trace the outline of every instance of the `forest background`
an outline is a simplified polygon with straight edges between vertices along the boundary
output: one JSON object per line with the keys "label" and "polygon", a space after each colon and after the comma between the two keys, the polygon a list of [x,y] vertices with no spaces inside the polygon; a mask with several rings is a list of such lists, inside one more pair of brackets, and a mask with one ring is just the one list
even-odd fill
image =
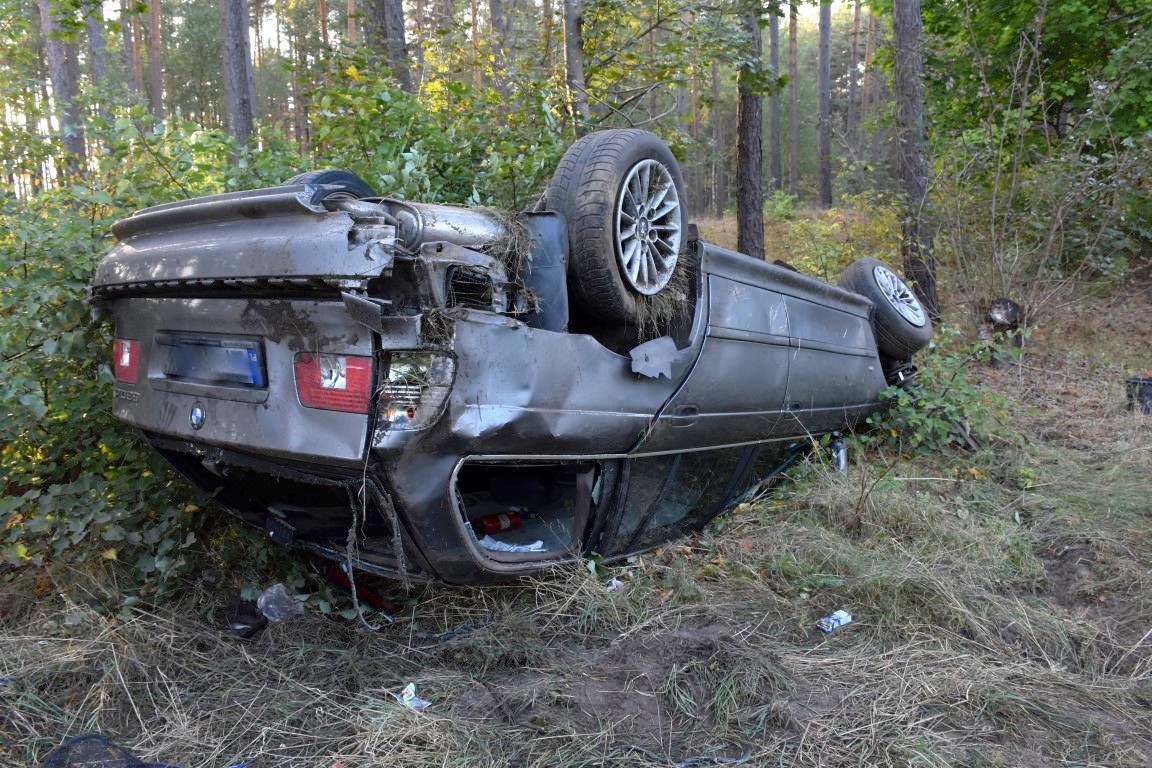
{"label": "forest background", "polygon": [[[110,413],[110,328],[86,300],[93,267],[111,246],[109,224],[144,206],[200,195],[271,185],[313,168],[349,168],[389,197],[520,209],[534,203],[568,144],[595,128],[637,126],[654,131],[671,145],[685,170],[689,207],[706,235],[829,280],[856,257],[870,255],[905,265],[917,257],[939,289],[942,334],[924,363],[937,394],[910,406],[873,441],[893,443],[898,457],[947,450],[951,418],[986,416],[996,400],[966,382],[963,369],[987,351],[976,332],[992,300],[1008,296],[1026,307],[1029,327],[1048,328],[1147,274],[1152,254],[1152,13],[1145,0],[937,0],[826,4],[674,0],[346,0],[163,1],[0,0],[0,459],[0,577],[23,595],[68,594],[80,582],[89,609],[122,620],[178,597],[190,575],[240,563],[282,575],[286,566],[264,543],[220,526]],[[826,564],[780,577],[805,595],[843,583],[823,580]],[[318,586],[311,603],[327,613],[350,608]],[[1033,487],[1032,468],[1012,468],[1010,484]],[[737,231],[755,220],[767,236]]]}

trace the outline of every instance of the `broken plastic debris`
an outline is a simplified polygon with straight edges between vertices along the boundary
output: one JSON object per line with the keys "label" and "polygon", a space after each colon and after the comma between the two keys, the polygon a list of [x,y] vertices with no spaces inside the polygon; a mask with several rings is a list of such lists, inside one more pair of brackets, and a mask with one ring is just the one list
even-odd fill
{"label": "broken plastic debris", "polygon": [[282,583],[277,583],[265,590],[257,600],[257,605],[263,615],[271,622],[278,623],[304,614],[304,605],[290,595]]}
{"label": "broken plastic debris", "polygon": [[421,711],[430,707],[431,703],[416,696],[414,683],[409,683],[405,687],[399,694],[393,694],[399,703],[408,708]]}
{"label": "broken plastic debris", "polygon": [[606,584],[606,589],[611,592],[623,592],[625,584],[620,579],[614,578]]}
{"label": "broken plastic debris", "polygon": [[851,614],[843,610],[838,610],[829,616],[821,619],[816,622],[816,627],[826,634],[831,632],[836,629],[851,622],[853,618]]}
{"label": "broken plastic debris", "polygon": [[643,376],[657,379],[662,375],[671,379],[671,366],[678,352],[675,341],[666,335],[644,343],[634,348],[629,352],[632,359],[632,371]]}
{"label": "broken plastic debris", "polygon": [[542,540],[538,540],[530,544],[525,544],[521,545],[508,543],[495,539],[486,534],[479,542],[482,547],[491,551],[515,553],[526,552],[540,552],[544,551],[544,544]]}

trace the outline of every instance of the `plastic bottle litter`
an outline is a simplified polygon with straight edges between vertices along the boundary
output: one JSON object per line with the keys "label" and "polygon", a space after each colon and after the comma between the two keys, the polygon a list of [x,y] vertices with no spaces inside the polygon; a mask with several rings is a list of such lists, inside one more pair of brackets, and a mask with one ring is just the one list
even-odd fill
{"label": "plastic bottle litter", "polygon": [[405,687],[399,694],[394,694],[395,697],[402,706],[419,711],[425,710],[431,706],[431,703],[416,696],[414,683],[409,683]]}
{"label": "plastic bottle litter", "polygon": [[257,605],[263,615],[271,622],[278,623],[303,615],[304,611],[304,605],[289,594],[285,586],[281,583],[277,583],[265,590],[258,598]]}
{"label": "plastic bottle litter", "polygon": [[829,616],[821,619],[816,622],[816,627],[826,634],[831,632],[836,629],[851,622],[853,618],[851,614],[843,610],[838,610]]}
{"label": "plastic bottle litter", "polygon": [[538,540],[530,544],[526,544],[520,545],[503,542],[486,535],[479,541],[480,545],[486,549],[491,551],[515,553],[526,552],[540,552],[544,551],[544,544],[542,540]]}

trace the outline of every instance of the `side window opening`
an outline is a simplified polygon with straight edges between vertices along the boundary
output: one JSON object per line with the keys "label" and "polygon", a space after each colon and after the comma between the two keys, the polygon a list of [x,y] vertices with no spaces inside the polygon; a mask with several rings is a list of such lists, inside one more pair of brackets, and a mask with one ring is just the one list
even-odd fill
{"label": "side window opening", "polygon": [[608,525],[602,546],[603,554],[615,556],[643,550],[679,536],[701,529],[746,491],[750,482],[755,482],[755,469],[767,465],[766,456],[777,456],[774,446],[755,445],[631,459],[628,464],[625,496],[618,509],[618,518]]}
{"label": "side window opening", "polygon": [[603,473],[599,461],[568,462],[495,463],[468,462],[458,471],[455,494],[464,522],[485,554],[497,561],[519,562],[575,556],[582,550],[585,535],[604,490]]}

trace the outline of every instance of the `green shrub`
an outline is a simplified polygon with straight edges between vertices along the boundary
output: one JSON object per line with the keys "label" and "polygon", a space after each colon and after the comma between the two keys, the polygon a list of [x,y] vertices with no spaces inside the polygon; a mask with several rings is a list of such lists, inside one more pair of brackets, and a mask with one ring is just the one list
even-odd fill
{"label": "green shrub", "polygon": [[917,358],[919,373],[910,387],[891,387],[883,394],[890,400],[888,409],[868,418],[867,423],[873,430],[861,438],[865,443],[887,445],[904,453],[931,452],[969,444],[965,434],[978,435],[995,429],[1004,416],[1005,403],[1001,397],[994,395],[972,379],[971,368],[974,363],[986,362],[998,348],[988,341],[965,342],[957,328],[938,329],[936,338]]}

